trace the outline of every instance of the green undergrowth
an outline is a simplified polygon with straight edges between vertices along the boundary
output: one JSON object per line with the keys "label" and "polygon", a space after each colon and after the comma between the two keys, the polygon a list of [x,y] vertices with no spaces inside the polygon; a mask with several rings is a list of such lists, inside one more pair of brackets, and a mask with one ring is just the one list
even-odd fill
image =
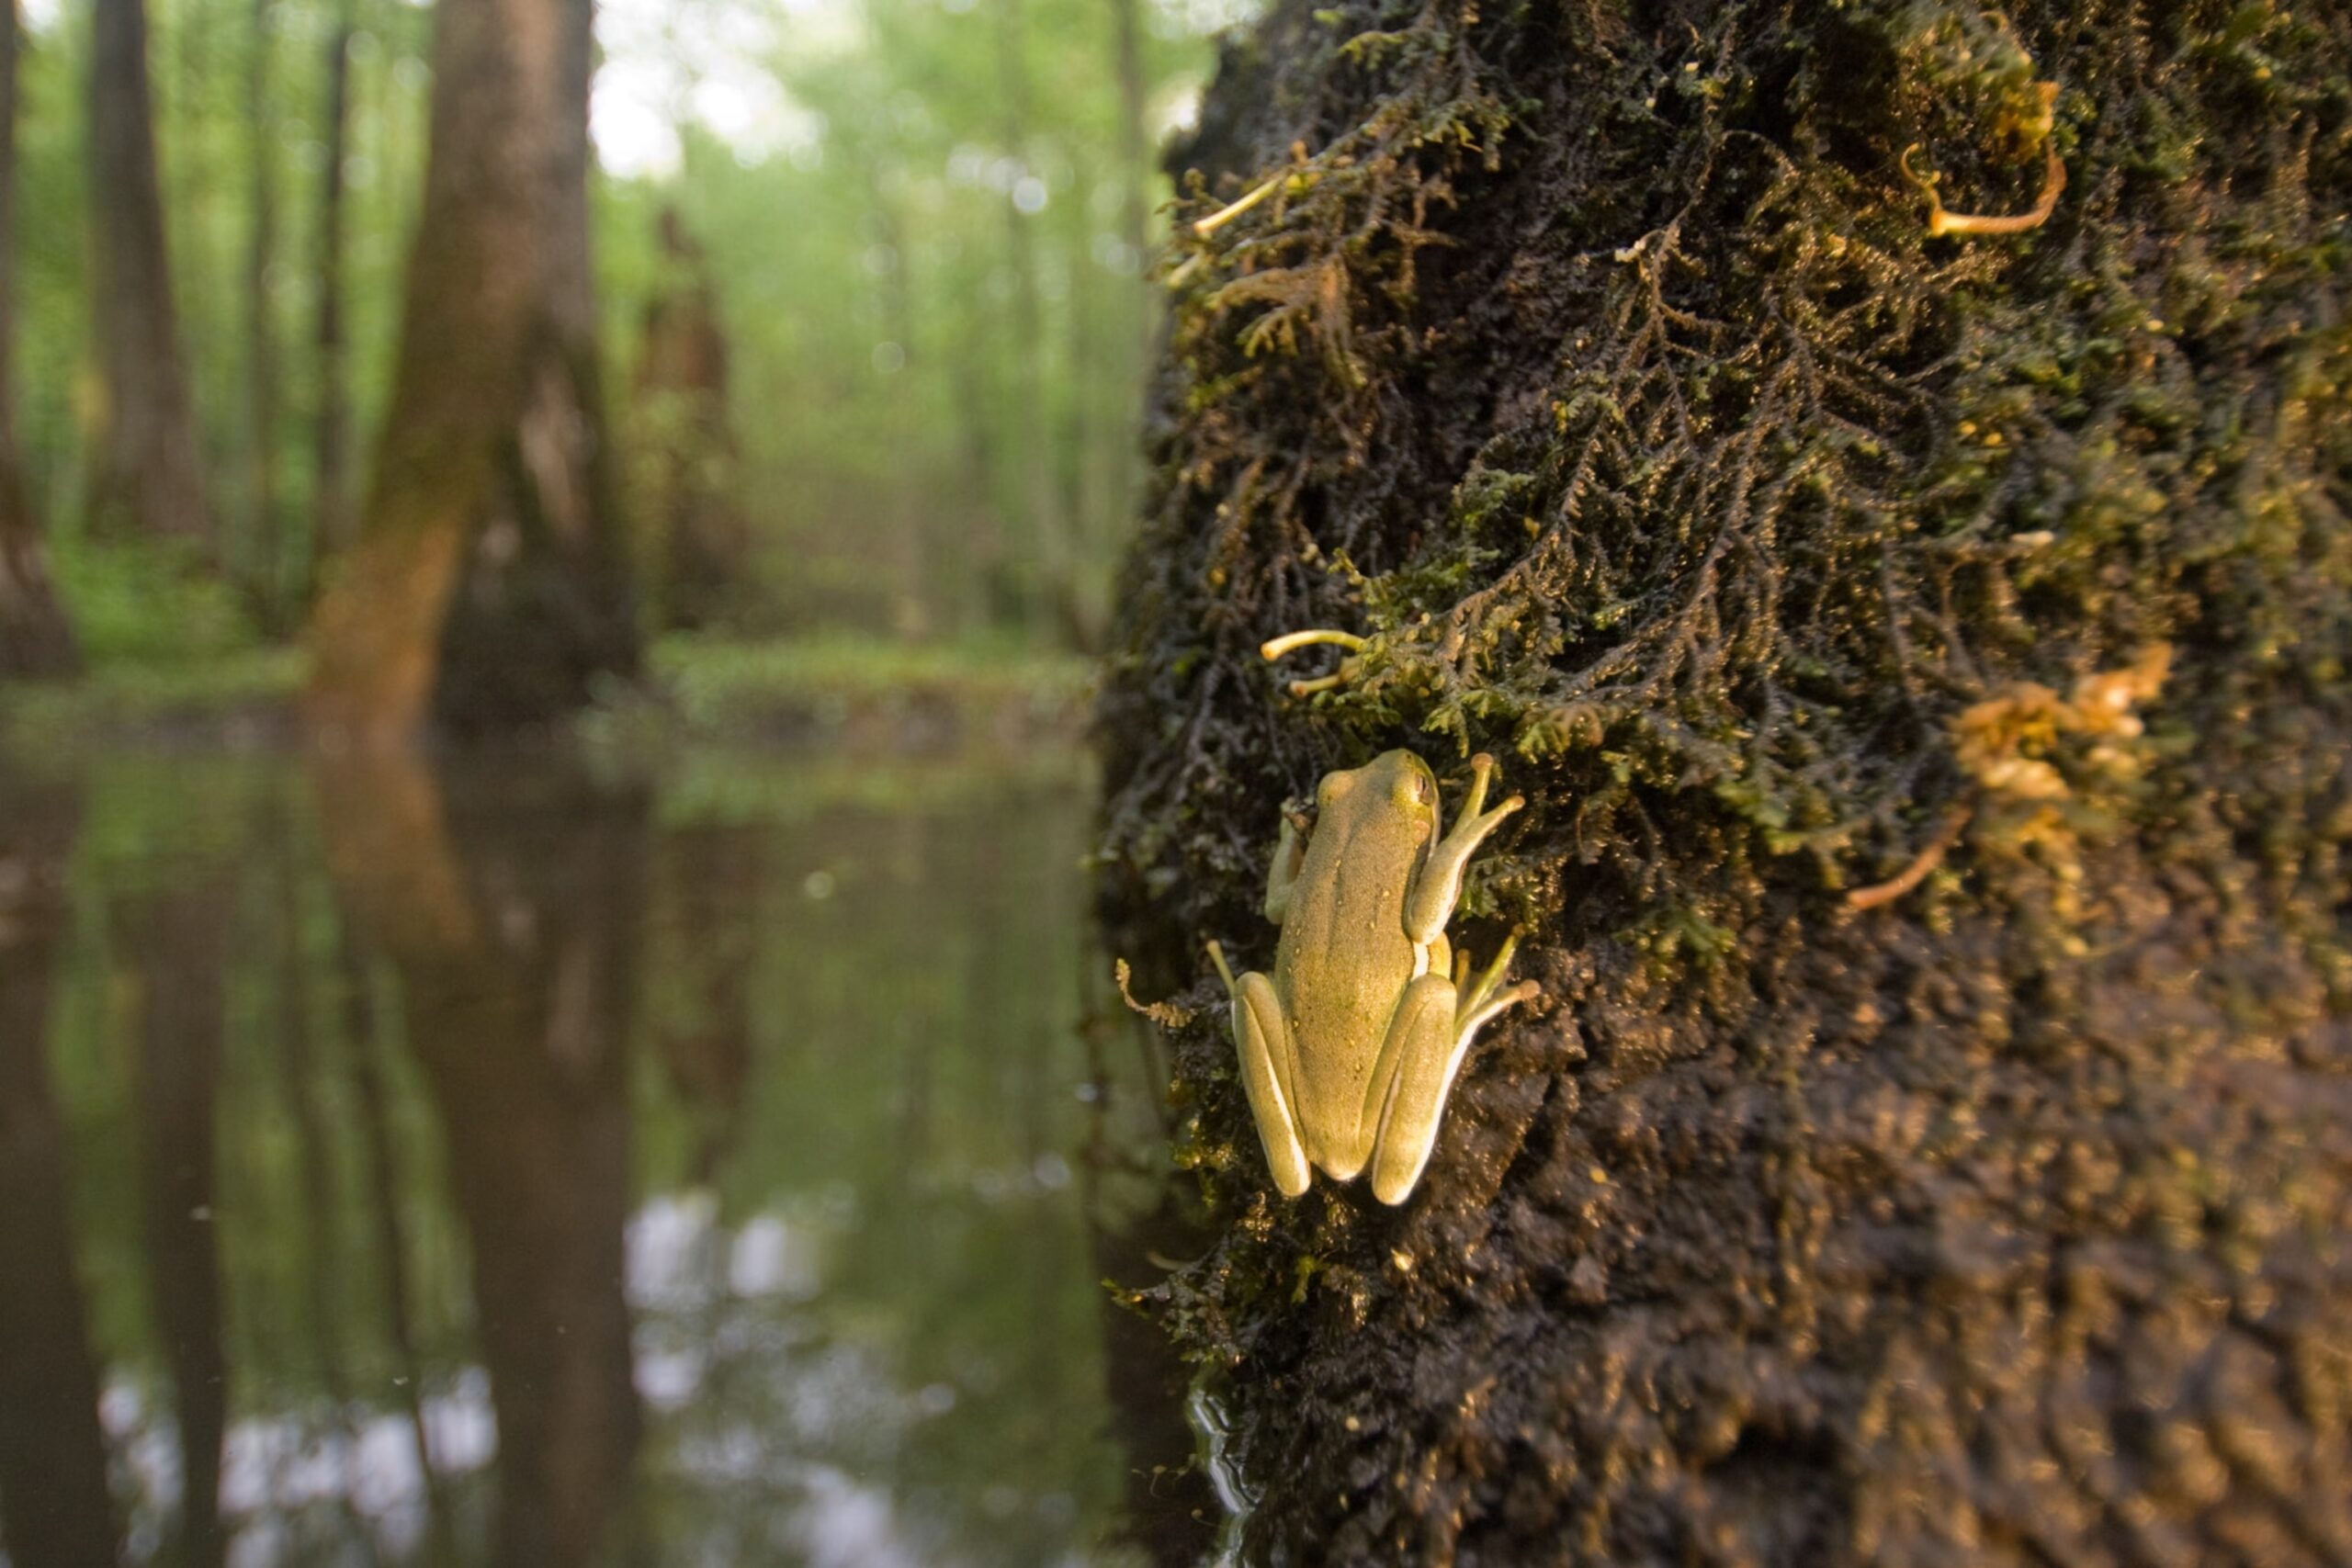
{"label": "green undergrowth", "polygon": [[247,743],[286,733],[309,666],[301,649],[288,648],[249,648],[215,654],[170,660],[96,662],[76,681],[0,685],[0,746],[18,754],[119,739],[203,738]]}
{"label": "green undergrowth", "polygon": [[[682,743],[791,749],[849,742],[861,750],[953,749],[973,741],[1074,743],[1091,674],[1083,658],[1009,645],[909,645],[847,635],[788,641],[731,641],[707,637],[662,638],[649,650],[649,678],[639,686],[612,689],[576,722],[584,739],[616,756],[658,755]],[[283,744],[292,740],[309,660],[300,648],[235,647],[220,650],[96,659],[78,681],[0,685],[0,744],[19,755],[62,747],[112,743]]]}
{"label": "green undergrowth", "polygon": [[955,744],[977,735],[1073,737],[1091,681],[1091,664],[1081,657],[1012,644],[909,644],[846,635],[825,635],[797,640],[753,642],[703,637],[667,638],[653,645],[645,685],[612,692],[581,721],[591,740],[625,750],[681,740],[788,743],[850,740],[870,749],[922,749]]}

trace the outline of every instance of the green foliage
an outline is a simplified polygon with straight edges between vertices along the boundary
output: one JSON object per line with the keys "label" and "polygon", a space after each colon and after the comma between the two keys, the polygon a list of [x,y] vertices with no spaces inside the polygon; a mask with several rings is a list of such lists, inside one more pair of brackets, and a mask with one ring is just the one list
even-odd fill
{"label": "green foliage", "polygon": [[258,641],[254,627],[229,587],[218,578],[200,571],[186,552],[168,544],[68,537],[58,541],[49,555],[52,576],[90,664],[175,665],[184,671],[188,661],[218,659],[247,650]]}
{"label": "green foliage", "polygon": [[[596,235],[608,397],[622,437],[639,448],[663,438],[663,409],[634,406],[631,383],[649,300],[665,280],[654,236],[658,213],[673,207],[705,250],[729,344],[738,461],[728,475],[755,556],[737,631],[843,626],[915,637],[989,636],[1010,626],[1035,642],[1096,632],[1137,488],[1141,381],[1160,295],[1146,276],[1166,189],[1149,149],[1181,119],[1209,63],[1209,32],[1250,8],[1241,0],[1136,0],[1144,145],[1130,158],[1112,6],[1093,0],[1026,0],[1018,7],[917,0],[846,0],[815,8],[781,0],[701,0],[685,6],[604,6],[601,94],[618,93],[675,140],[675,157],[639,162],[597,181]],[[360,487],[388,396],[408,253],[424,168],[431,9],[400,0],[150,0],[152,77],[175,299],[214,497],[225,524],[219,570],[282,629],[296,624],[318,566],[314,431],[326,393],[316,350],[330,41],[346,18],[353,29],[344,267],[353,484]],[[90,310],[84,113],[88,15],[74,5],[34,7],[23,70],[18,210],[17,427],[31,485],[53,536],[71,543],[83,525]],[[274,209],[262,319],[276,347],[270,428],[256,429],[249,265],[264,181]],[[762,111],[712,123],[695,108],[711,73]],[[261,514],[263,456],[274,470],[274,506]],[[1015,330],[1023,293],[1035,300],[1034,328]],[[1035,443],[1042,488],[1015,458]],[[99,627],[89,639],[101,659],[119,628]],[[160,629],[140,652],[177,650]]]}

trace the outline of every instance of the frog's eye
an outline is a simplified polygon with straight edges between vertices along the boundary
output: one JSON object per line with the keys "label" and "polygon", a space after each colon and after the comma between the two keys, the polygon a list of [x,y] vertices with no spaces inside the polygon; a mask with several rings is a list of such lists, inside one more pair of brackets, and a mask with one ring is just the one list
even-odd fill
{"label": "frog's eye", "polygon": [[1409,775],[1404,795],[1409,804],[1425,805],[1430,802],[1432,791],[1432,782],[1426,773],[1416,773]]}

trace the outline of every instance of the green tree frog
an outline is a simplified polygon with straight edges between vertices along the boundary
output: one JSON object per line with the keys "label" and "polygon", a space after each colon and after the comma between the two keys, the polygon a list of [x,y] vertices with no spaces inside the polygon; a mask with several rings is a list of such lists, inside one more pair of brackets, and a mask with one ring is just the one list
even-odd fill
{"label": "green tree frog", "polygon": [[1232,1030],[1250,1104],[1276,1186],[1288,1198],[1304,1193],[1316,1166],[1342,1182],[1371,1168],[1373,1192],[1384,1204],[1400,1204],[1412,1191],[1428,1162],[1451,1088],[1478,1029],[1504,1010],[1539,994],[1533,983],[1499,987],[1517,940],[1512,938],[1474,984],[1467,953],[1455,964],[1443,929],[1456,908],[1465,865],[1481,841],[1525,802],[1516,795],[1483,811],[1495,762],[1484,753],[1472,760],[1473,782],[1452,831],[1442,836],[1440,795],[1433,773],[1418,755],[1396,749],[1357,769],[1330,773],[1320,781],[1311,831],[1286,812],[1268,879],[1264,912],[1281,930],[1273,975],[1234,975],[1216,942],[1207,949],[1232,998]]}

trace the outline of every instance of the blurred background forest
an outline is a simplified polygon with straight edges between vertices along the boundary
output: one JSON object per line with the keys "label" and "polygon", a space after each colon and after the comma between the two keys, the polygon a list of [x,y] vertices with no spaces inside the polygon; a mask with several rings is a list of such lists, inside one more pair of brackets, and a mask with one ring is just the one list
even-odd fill
{"label": "blurred background forest", "polygon": [[[1136,486],[1168,138],[1182,134],[1237,0],[0,0],[0,1563],[1127,1563],[1191,1561],[1208,1525],[1172,1361],[1101,1281],[1148,1272],[1166,1168],[1165,1071],[1114,1003],[1083,919],[1091,776],[1078,730]],[[412,742],[521,735],[539,744],[484,750]]]}
{"label": "blurred background forest", "polygon": [[[1214,53],[1208,39],[1247,0],[616,0],[597,8],[591,235],[602,380],[640,630],[747,638],[824,632],[963,648],[1075,648],[1097,636],[1138,471],[1137,413],[1156,309],[1145,274],[1166,192],[1155,149],[1191,115]],[[114,150],[139,40],[108,36],[136,4],[18,0],[12,427],[23,497],[84,663],[101,670],[206,661],[289,690],[303,679],[298,644],[338,556],[356,536],[391,392],[427,160],[433,9],[403,0],[152,0],[144,18],[164,276],[116,264],[104,224],[135,154]],[[195,431],[172,525],[131,517],[107,482],[108,354],[130,354],[136,381],[169,381],[155,344],[175,345]]]}

